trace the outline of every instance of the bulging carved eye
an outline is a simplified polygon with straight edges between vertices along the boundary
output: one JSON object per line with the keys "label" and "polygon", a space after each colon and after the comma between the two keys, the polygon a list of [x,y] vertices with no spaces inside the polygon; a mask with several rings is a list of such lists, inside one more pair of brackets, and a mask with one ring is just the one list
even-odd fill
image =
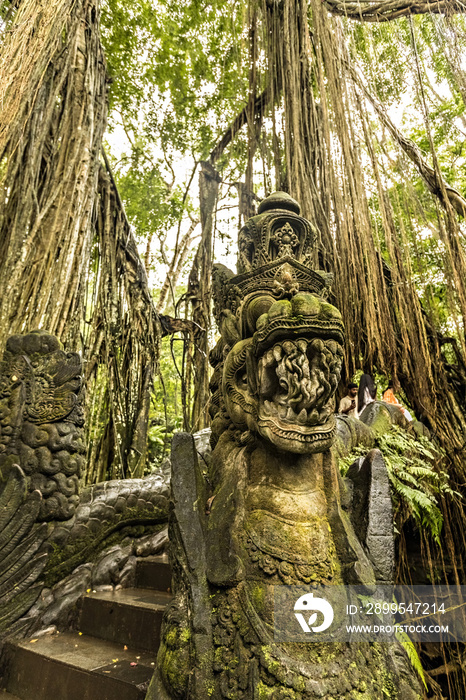
{"label": "bulging carved eye", "polygon": [[256,321],[264,314],[266,314],[275,300],[271,295],[261,295],[252,299],[247,305],[245,311],[243,314],[243,329],[247,332],[248,336],[253,335],[256,330]]}

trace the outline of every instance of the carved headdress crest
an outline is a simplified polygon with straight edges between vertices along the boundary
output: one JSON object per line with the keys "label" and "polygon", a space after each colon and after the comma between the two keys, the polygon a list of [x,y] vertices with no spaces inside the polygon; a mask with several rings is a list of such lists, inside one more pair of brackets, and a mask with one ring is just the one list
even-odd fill
{"label": "carved headdress crest", "polygon": [[262,201],[257,215],[248,220],[239,233],[238,244],[238,275],[225,274],[226,270],[223,266],[218,266],[214,274],[221,277],[220,284],[214,284],[214,295],[216,310],[228,309],[235,313],[245,297],[254,292],[262,294],[268,290],[276,299],[289,298],[298,292],[311,292],[325,298],[333,278],[331,274],[314,270],[310,266],[317,240],[317,231],[311,223],[300,215],[300,204],[285,192],[276,192]]}

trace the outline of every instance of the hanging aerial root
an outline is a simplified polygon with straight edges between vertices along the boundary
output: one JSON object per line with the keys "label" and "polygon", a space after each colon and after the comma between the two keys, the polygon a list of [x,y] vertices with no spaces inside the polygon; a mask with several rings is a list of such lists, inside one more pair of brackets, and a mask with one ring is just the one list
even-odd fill
{"label": "hanging aerial root", "polygon": [[396,0],[381,2],[370,0],[361,0],[357,2],[347,2],[343,0],[324,0],[324,5],[331,13],[336,14],[360,21],[373,22],[380,22],[391,21],[399,18],[417,14],[443,14],[448,15],[466,12],[466,3],[449,0],[429,0],[425,2],[411,2],[404,0]]}

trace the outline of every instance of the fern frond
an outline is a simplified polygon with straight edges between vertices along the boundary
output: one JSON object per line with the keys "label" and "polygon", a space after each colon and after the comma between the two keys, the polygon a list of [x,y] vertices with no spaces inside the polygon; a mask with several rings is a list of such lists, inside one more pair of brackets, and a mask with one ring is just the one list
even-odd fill
{"label": "fern frond", "polygon": [[417,673],[425,688],[427,691],[427,686],[421,660],[413,643],[407,634],[402,630],[397,630],[395,636],[406,652],[410,662],[413,668]]}

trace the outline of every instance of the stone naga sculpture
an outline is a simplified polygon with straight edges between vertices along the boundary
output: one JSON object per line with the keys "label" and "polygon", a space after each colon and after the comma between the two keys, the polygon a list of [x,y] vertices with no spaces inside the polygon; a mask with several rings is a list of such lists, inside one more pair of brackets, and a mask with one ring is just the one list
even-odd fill
{"label": "stone naga sculpture", "polygon": [[[17,636],[41,625],[41,615],[46,611],[44,606],[28,615],[44,587],[50,589],[80,565],[93,560],[110,544],[115,544],[115,536],[131,534],[134,539],[162,530],[168,518],[169,485],[161,476],[108,482],[80,489],[84,468],[86,448],[83,435],[82,380],[82,363],[78,353],[66,353],[57,338],[43,330],[10,337],[0,365],[0,645],[5,636]],[[67,617],[64,612],[60,609],[61,618]]]}
{"label": "stone naga sculpture", "polygon": [[[392,514],[390,508],[381,534],[366,517],[362,539],[358,539],[351,517],[351,499],[344,487],[331,449],[336,435],[335,396],[343,357],[344,328],[339,311],[326,300],[330,276],[309,267],[317,235],[311,224],[299,215],[299,205],[285,193],[275,193],[260,203],[259,214],[248,222],[239,234],[239,275],[218,265],[214,279],[215,312],[221,338],[210,357],[215,370],[211,381],[214,448],[207,474],[201,474],[190,435],[175,436],[172,454],[172,513],[170,533],[176,596],[166,615],[156,671],[146,700],[225,698],[232,700],[337,700],[415,699],[422,696],[401,646],[368,644],[289,644],[273,641],[273,588],[279,584],[364,584],[368,590],[378,581],[388,581],[392,571],[375,567],[370,555],[384,542],[393,552]],[[378,473],[388,490],[380,454],[369,457],[355,478],[356,506],[360,516],[367,501],[364,472]]]}

